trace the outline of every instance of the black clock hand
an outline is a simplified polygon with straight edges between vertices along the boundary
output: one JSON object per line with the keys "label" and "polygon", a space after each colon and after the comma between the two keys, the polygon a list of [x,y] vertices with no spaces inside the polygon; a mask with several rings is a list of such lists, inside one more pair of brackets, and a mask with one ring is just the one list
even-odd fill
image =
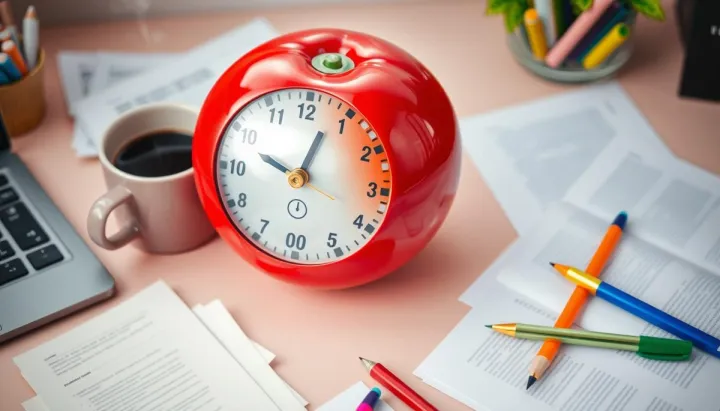
{"label": "black clock hand", "polygon": [[262,160],[266,163],[272,166],[280,171],[284,173],[288,173],[289,169],[283,165],[278,162],[274,159],[268,155],[264,154],[258,153]]}
{"label": "black clock hand", "polygon": [[308,171],[308,168],[314,157],[322,140],[324,136],[324,132],[318,131],[304,160],[301,166],[302,170]]}

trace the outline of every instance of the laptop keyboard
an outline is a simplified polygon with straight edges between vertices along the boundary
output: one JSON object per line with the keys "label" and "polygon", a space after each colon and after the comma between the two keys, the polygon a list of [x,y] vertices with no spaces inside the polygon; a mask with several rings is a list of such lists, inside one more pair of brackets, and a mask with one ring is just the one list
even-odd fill
{"label": "laptop keyboard", "polygon": [[0,286],[61,262],[65,259],[64,255],[40,223],[38,217],[28,206],[25,199],[21,197],[19,188],[9,180],[6,174],[0,172],[0,222],[4,230],[0,231]]}

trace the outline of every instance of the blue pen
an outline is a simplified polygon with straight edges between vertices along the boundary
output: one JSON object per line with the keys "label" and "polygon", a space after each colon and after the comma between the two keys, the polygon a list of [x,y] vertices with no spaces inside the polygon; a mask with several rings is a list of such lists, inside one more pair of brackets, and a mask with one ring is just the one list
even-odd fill
{"label": "blue pen", "polygon": [[654,307],[595,277],[576,268],[554,263],[549,263],[565,277],[577,285],[586,289],[591,293],[604,300],[680,338],[691,342],[696,347],[720,359],[720,339],[706,333]]}
{"label": "blue pen", "polygon": [[11,82],[9,78],[5,73],[4,71],[0,70],[0,86],[8,84]]}
{"label": "blue pen", "polygon": [[0,51],[0,70],[6,74],[10,81],[16,81],[21,79],[22,75],[18,68],[15,64],[6,53]]}

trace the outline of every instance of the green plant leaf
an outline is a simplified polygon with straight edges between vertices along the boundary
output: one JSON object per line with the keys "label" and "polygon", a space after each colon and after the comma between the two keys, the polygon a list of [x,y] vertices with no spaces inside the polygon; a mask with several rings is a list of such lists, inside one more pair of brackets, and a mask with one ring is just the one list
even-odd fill
{"label": "green plant leaf", "polygon": [[665,14],[662,5],[660,4],[660,0],[631,0],[632,6],[637,12],[642,14],[650,18],[660,21],[665,21]]}
{"label": "green plant leaf", "polygon": [[512,5],[517,3],[517,0],[487,0],[486,15],[493,15],[500,14],[504,13],[508,6]]}
{"label": "green plant leaf", "polygon": [[571,0],[571,2],[573,9],[576,13],[577,14],[579,14],[589,9],[593,4],[593,0]]}
{"label": "green plant leaf", "polygon": [[504,19],[507,32],[513,32],[520,25],[523,20],[524,13],[527,8],[527,4],[515,3],[509,5],[505,10]]}

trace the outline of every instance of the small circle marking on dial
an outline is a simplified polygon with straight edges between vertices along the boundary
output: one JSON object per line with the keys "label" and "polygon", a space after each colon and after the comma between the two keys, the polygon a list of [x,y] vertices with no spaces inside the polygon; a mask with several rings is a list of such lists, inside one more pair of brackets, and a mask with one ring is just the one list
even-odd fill
{"label": "small circle marking on dial", "polygon": [[304,218],[307,214],[307,206],[302,200],[298,199],[292,199],[288,204],[287,209],[290,216],[296,219],[300,219]]}
{"label": "small circle marking on dial", "polygon": [[368,120],[356,109],[335,96],[310,89],[291,89],[272,92],[255,99],[238,112],[221,138],[216,166],[218,188],[226,213],[240,233],[258,248],[279,259],[301,264],[321,264],[347,258],[362,248],[378,231],[388,210],[392,188],[391,169],[385,149]]}

